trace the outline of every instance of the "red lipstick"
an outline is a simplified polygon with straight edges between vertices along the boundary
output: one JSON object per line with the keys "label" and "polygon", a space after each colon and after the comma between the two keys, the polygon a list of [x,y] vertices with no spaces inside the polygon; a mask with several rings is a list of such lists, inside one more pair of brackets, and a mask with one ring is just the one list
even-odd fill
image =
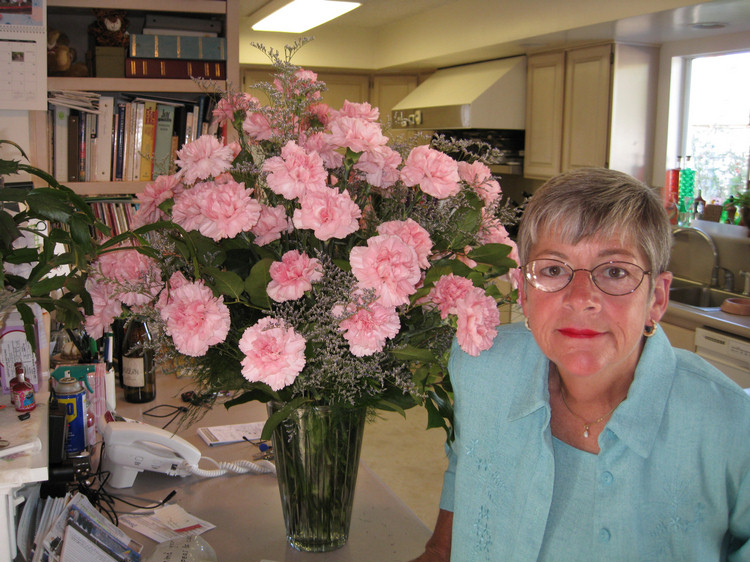
{"label": "red lipstick", "polygon": [[567,328],[563,328],[558,331],[564,336],[574,338],[592,338],[597,336],[602,333],[592,330],[585,329]]}

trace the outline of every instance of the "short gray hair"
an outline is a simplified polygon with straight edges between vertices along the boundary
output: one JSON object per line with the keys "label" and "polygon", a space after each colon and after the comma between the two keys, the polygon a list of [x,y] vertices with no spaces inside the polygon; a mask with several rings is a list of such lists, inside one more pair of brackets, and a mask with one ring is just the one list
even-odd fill
{"label": "short gray hair", "polygon": [[671,230],[667,216],[659,197],[655,191],[629,175],[618,171],[601,168],[583,168],[564,173],[549,180],[534,193],[523,214],[518,236],[518,248],[521,264],[527,263],[532,248],[541,234],[553,232],[565,243],[575,244],[587,238],[602,237],[616,237],[636,243],[648,262],[648,268],[656,275],[667,270],[672,242]]}

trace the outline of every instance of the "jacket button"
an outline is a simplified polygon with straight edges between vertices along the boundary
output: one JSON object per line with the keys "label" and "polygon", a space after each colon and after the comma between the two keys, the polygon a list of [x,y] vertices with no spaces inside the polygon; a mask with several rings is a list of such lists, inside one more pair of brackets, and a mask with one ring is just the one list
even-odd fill
{"label": "jacket button", "polygon": [[611,535],[610,531],[606,528],[601,528],[599,531],[598,536],[599,542],[605,543],[609,541],[611,537]]}

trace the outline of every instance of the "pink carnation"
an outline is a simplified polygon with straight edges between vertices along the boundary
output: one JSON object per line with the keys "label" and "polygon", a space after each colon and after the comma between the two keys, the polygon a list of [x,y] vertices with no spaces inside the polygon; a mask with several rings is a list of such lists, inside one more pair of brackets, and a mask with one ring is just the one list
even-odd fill
{"label": "pink carnation", "polygon": [[293,218],[294,226],[301,229],[312,229],[319,240],[325,241],[331,238],[343,238],[360,229],[358,220],[361,216],[361,209],[351,198],[347,190],[341,192],[331,188],[309,192],[301,199],[301,208],[294,211]]}
{"label": "pink carnation", "polygon": [[487,206],[498,199],[501,193],[501,189],[499,184],[492,176],[490,169],[484,164],[478,161],[469,164],[468,162],[458,162],[458,171],[460,179],[464,181],[475,190]]}
{"label": "pink carnation", "polygon": [[294,96],[305,93],[307,98],[311,100],[315,100],[320,99],[322,95],[320,91],[316,86],[318,85],[317,74],[312,71],[300,68],[294,74],[289,84],[289,88],[285,88],[285,84],[277,78],[274,81],[274,85],[277,90],[288,96]]}
{"label": "pink carnation", "polygon": [[274,129],[272,128],[266,115],[257,110],[251,109],[247,111],[242,127],[243,130],[249,137],[258,141],[267,140],[273,137],[275,133]]}
{"label": "pink carnation", "polygon": [[232,145],[225,146],[213,135],[203,135],[196,140],[186,144],[178,151],[176,163],[181,169],[181,173],[185,182],[192,183],[200,179],[206,179],[212,176],[216,176],[229,169],[235,157],[237,147]]}
{"label": "pink carnation", "polygon": [[399,180],[400,174],[398,168],[402,160],[400,154],[387,146],[377,146],[370,150],[363,153],[353,168],[363,171],[366,175],[367,182],[373,185],[384,189],[392,186]]}
{"label": "pink carnation", "polygon": [[396,236],[388,235],[379,235],[367,239],[367,247],[361,246],[353,248],[350,253],[350,262],[353,274],[359,283],[359,288],[373,288],[384,306],[398,306],[409,302],[409,296],[416,292],[416,287],[421,278],[417,254],[414,249]]}
{"label": "pink carnation", "polygon": [[340,116],[332,121],[330,126],[331,132],[331,140],[335,145],[348,148],[357,153],[364,152],[386,144],[389,139],[383,135],[380,125],[360,118]]}
{"label": "pink carnation", "polygon": [[319,103],[314,103],[307,107],[308,118],[307,121],[307,128],[311,125],[310,121],[316,120],[320,126],[326,127],[329,123],[331,119],[331,112],[330,107],[326,104],[321,102]]}
{"label": "pink carnation", "polygon": [[492,345],[494,339],[497,335],[497,327],[500,322],[499,312],[495,301],[492,297],[485,295],[482,289],[474,287],[462,300],[457,313],[457,340],[463,351],[473,356],[478,356],[480,352],[489,349]]}
{"label": "pink carnation", "polygon": [[179,175],[173,175],[167,176],[163,175],[157,177],[153,182],[147,183],[143,192],[138,195],[140,205],[133,218],[133,229],[168,218],[167,214],[160,209],[159,205],[165,201],[174,197],[176,193],[181,192],[184,188],[180,180]]}
{"label": "pink carnation", "polygon": [[377,107],[373,108],[368,102],[360,103],[356,103],[345,100],[342,107],[339,111],[334,112],[334,118],[343,117],[351,117],[363,119],[367,121],[376,122],[380,119],[379,110]]}
{"label": "pink carnation", "polygon": [[259,101],[254,97],[246,93],[229,93],[220,99],[212,113],[212,122],[221,124],[226,123],[233,123],[235,118],[236,111],[246,111],[251,107],[255,108],[260,106]]}
{"label": "pink carnation", "polygon": [[410,153],[404,166],[401,171],[401,178],[405,185],[410,186],[419,185],[422,191],[438,199],[442,199],[456,195],[460,190],[458,167],[457,162],[447,155],[426,145],[414,147]]}
{"label": "pink carnation", "polygon": [[104,253],[97,259],[96,275],[115,284],[112,294],[124,304],[131,306],[142,306],[152,301],[159,293],[163,287],[161,279],[161,271],[155,260],[142,254],[134,249],[128,249]]}
{"label": "pink carnation", "polygon": [[458,313],[459,307],[462,301],[466,296],[474,287],[473,283],[469,279],[452,274],[448,274],[441,277],[436,281],[429,294],[429,300],[437,306],[442,319],[446,319],[449,315],[454,315]]}
{"label": "pink carnation", "polygon": [[280,205],[273,207],[261,204],[260,216],[256,224],[252,227],[251,231],[255,237],[254,241],[257,245],[262,246],[279,239],[283,233],[292,231],[292,226],[288,216],[284,207]]}
{"label": "pink carnation", "polygon": [[307,152],[317,152],[322,159],[325,167],[329,169],[334,169],[340,167],[343,163],[343,155],[336,151],[336,146],[332,144],[330,135],[321,132],[317,132],[307,137],[304,142],[304,147]]}
{"label": "pink carnation", "polygon": [[86,288],[90,295],[93,303],[93,315],[85,317],[85,328],[88,335],[95,339],[101,338],[104,332],[109,330],[112,323],[122,312],[122,303],[114,297],[112,285],[104,281],[95,280],[90,277],[86,282]]}
{"label": "pink carnation", "polygon": [[245,330],[239,342],[239,348],[246,355],[242,362],[242,374],[249,382],[262,382],[268,384],[275,392],[293,383],[306,364],[304,352],[306,344],[306,340],[292,328],[270,317],[264,317],[253,326]]}
{"label": "pink carnation", "polygon": [[244,184],[232,180],[225,183],[204,182],[183,193],[176,201],[172,211],[173,221],[187,230],[197,230],[216,241],[226,238],[233,238],[241,232],[250,231],[260,217],[260,204],[250,196],[252,192],[245,189]]}
{"label": "pink carnation", "polygon": [[205,355],[209,346],[224,342],[230,327],[230,317],[229,310],[223,301],[223,297],[215,297],[210,289],[201,282],[185,283],[170,292],[169,303],[161,309],[160,314],[166,325],[167,334],[171,336],[178,351],[183,354],[196,357]]}
{"label": "pink carnation", "polygon": [[264,162],[263,171],[268,173],[267,182],[271,190],[289,200],[300,197],[308,191],[319,190],[325,188],[327,175],[321,156],[316,152],[307,152],[293,141],[289,141],[281,150],[281,156],[272,157]]}
{"label": "pink carnation", "polygon": [[345,316],[339,326],[349,344],[350,350],[355,356],[361,357],[370,355],[382,351],[387,340],[396,336],[400,328],[400,320],[395,307],[387,307],[376,301],[365,305],[351,303],[345,307],[336,307],[333,312],[335,316]]}
{"label": "pink carnation", "polygon": [[380,224],[377,228],[378,234],[396,235],[405,243],[414,249],[418,258],[420,268],[427,269],[430,265],[428,260],[433,245],[428,232],[420,225],[412,219],[407,219],[404,221],[391,221]]}
{"label": "pink carnation", "polygon": [[271,264],[269,273],[272,279],[267,286],[268,296],[276,302],[282,302],[299,299],[312,288],[312,284],[320,281],[324,277],[320,261],[296,250],[292,250],[285,253],[282,257],[282,261]]}
{"label": "pink carnation", "polygon": [[160,311],[168,304],[171,302],[170,293],[180,287],[189,283],[190,282],[181,271],[177,271],[172,274],[165,287],[162,291],[157,302],[155,304],[155,308]]}

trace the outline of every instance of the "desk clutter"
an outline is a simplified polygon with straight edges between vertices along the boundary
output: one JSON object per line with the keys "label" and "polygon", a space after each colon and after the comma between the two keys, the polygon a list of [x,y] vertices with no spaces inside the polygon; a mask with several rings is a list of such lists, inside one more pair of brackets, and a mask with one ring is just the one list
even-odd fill
{"label": "desk clutter", "polygon": [[215,562],[217,558],[211,546],[198,535],[212,529],[214,525],[194,517],[176,505],[168,505],[148,510],[139,510],[130,515],[123,515],[118,519],[121,525],[137,531],[158,542],[160,546],[146,559],[142,558],[143,545],[136,541],[125,531],[106,517],[89,499],[87,491],[78,491],[66,494],[62,497],[41,497],[42,484],[36,484],[25,489],[23,493],[25,500],[19,522],[17,536],[17,543],[21,557],[31,562],[78,562],[82,560],[101,562],[141,562],[166,562],[170,560],[193,560],[197,562]]}

